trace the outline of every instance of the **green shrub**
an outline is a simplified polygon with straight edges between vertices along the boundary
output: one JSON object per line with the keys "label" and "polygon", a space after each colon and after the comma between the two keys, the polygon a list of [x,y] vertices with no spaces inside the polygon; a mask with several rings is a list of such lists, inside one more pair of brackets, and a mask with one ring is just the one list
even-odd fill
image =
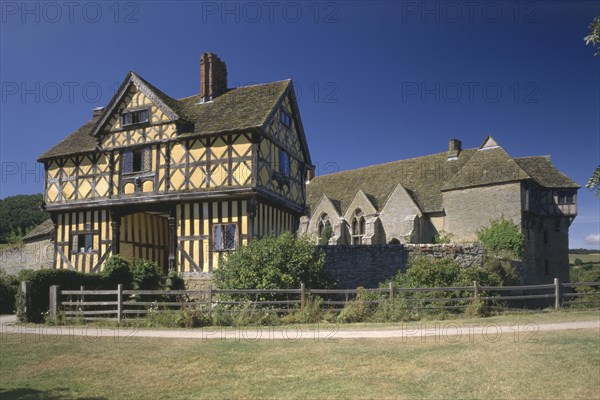
{"label": "green shrub", "polygon": [[464,313],[465,316],[471,318],[480,317],[484,317],[489,316],[489,309],[486,303],[479,299],[475,299],[465,308]]}
{"label": "green shrub", "polygon": [[49,308],[49,288],[53,285],[58,285],[65,290],[76,290],[83,286],[88,290],[109,289],[105,287],[103,277],[97,274],[85,274],[70,270],[58,269],[47,269],[34,271],[30,270],[20,272],[18,276],[18,280],[27,280],[31,282],[30,290],[31,290],[29,307],[26,315],[24,311],[25,307],[20,285],[19,286],[17,296],[17,315],[21,321],[34,322],[43,322],[43,317],[47,312]]}
{"label": "green shrub", "polygon": [[348,302],[339,314],[337,318],[337,322],[349,323],[365,322],[372,316],[378,306],[373,301],[380,299],[381,296],[377,293],[367,292],[359,288],[356,297],[353,301]]}
{"label": "green shrub", "polygon": [[[309,237],[296,238],[290,233],[285,233],[278,237],[267,237],[251,241],[246,245],[239,248],[220,260],[219,267],[214,273],[214,283],[220,289],[276,289],[299,288],[302,282],[308,287],[321,288],[330,286],[323,272],[324,256],[323,252],[316,247]],[[223,297],[249,301],[254,300],[285,299],[286,296],[277,295],[267,296],[237,295]]]}
{"label": "green shrub", "polygon": [[453,235],[442,230],[434,236],[433,241],[433,243],[438,244],[446,244],[450,243]]}
{"label": "green shrub", "polygon": [[525,240],[524,236],[520,231],[520,227],[511,221],[501,217],[500,219],[492,220],[489,226],[481,229],[477,231],[478,239],[483,245],[486,251],[492,254],[501,256],[512,257],[519,259],[522,253]]}
{"label": "green shrub", "polygon": [[574,261],[574,265],[576,266],[580,266],[584,263],[583,262],[580,258],[576,258]]}
{"label": "green shrub", "polygon": [[132,289],[133,277],[131,267],[129,263],[119,255],[112,255],[107,261],[101,274],[106,279],[107,283],[112,282],[116,288],[117,284],[122,284],[125,289]]}
{"label": "green shrub", "polygon": [[334,320],[333,312],[324,308],[323,300],[321,297],[309,296],[306,301],[304,309],[285,315],[281,317],[281,322],[285,324],[292,324],[297,323],[306,324],[311,323],[330,322]]}
{"label": "green shrub", "polygon": [[207,326],[211,325],[211,320],[205,307],[194,307],[196,308],[185,307],[177,312],[176,317],[176,322],[177,326],[185,328],[191,328]]}
{"label": "green shrub", "polygon": [[333,230],[331,224],[327,223],[323,228],[319,238],[319,245],[328,245],[330,239],[333,235]]}
{"label": "green shrub", "polygon": [[233,313],[233,325],[238,326],[244,326],[261,325],[265,326],[270,325],[277,325],[278,321],[278,316],[276,312],[272,310],[259,307],[251,303],[246,303],[238,310]]}
{"label": "green shrub", "polygon": [[168,273],[167,279],[166,286],[168,290],[185,290],[185,282],[183,278],[176,272],[172,271]]}
{"label": "green shrub", "polygon": [[413,315],[407,302],[401,298],[396,298],[392,301],[382,301],[378,303],[374,313],[370,319],[373,322],[394,322],[409,321],[413,319]]}
{"label": "green shrub", "polygon": [[18,281],[15,277],[8,275],[5,271],[0,269],[0,314],[11,314],[14,312],[15,308],[16,297],[18,288]]}
{"label": "green shrub", "polygon": [[157,263],[148,260],[136,259],[131,267],[133,288],[137,290],[159,290],[162,286],[162,276],[161,271]]}
{"label": "green shrub", "polygon": [[221,305],[216,305],[211,311],[211,317],[212,325],[217,326],[230,326],[234,325],[234,317],[229,308]]}

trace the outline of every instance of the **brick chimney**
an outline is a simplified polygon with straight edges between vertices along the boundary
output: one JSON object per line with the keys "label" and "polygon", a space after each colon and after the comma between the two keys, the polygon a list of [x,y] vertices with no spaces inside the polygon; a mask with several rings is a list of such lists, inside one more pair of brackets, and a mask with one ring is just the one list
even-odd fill
{"label": "brick chimney", "polygon": [[462,144],[460,140],[456,139],[450,139],[449,141],[448,158],[457,157],[462,149]]}
{"label": "brick chimney", "polygon": [[200,60],[200,95],[203,102],[210,101],[222,94],[227,90],[227,69],[225,63],[215,54],[208,52],[202,54]]}

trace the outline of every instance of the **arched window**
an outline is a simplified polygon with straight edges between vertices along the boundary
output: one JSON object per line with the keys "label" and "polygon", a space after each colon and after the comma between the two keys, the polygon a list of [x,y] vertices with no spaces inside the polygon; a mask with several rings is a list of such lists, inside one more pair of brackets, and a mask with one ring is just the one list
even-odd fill
{"label": "arched window", "polygon": [[396,238],[392,238],[389,242],[389,244],[393,245],[397,245],[401,244],[400,240]]}
{"label": "arched window", "polygon": [[365,231],[365,219],[361,210],[357,209],[354,213],[351,222],[351,243],[354,245],[358,245],[362,244]]}
{"label": "arched window", "polygon": [[333,231],[330,220],[327,214],[323,213],[320,218],[318,224],[319,245],[327,245],[330,239],[333,234]]}

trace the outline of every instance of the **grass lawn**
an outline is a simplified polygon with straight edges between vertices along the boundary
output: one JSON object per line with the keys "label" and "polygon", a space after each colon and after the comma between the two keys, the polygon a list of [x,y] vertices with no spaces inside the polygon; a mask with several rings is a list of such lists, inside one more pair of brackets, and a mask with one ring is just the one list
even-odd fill
{"label": "grass lawn", "polygon": [[569,262],[570,264],[574,264],[575,260],[577,258],[581,259],[583,263],[600,263],[600,253],[593,253],[579,254],[569,253]]}
{"label": "grass lawn", "polygon": [[[516,335],[511,331],[489,337],[465,335],[451,338],[437,337],[382,339],[349,339],[286,341],[259,341],[214,340],[130,338],[43,337],[32,335],[3,335],[0,342],[0,398],[50,399],[67,398],[101,399],[274,398],[401,398],[578,399],[600,399],[600,337],[597,329],[554,332],[537,332],[534,336]],[[556,313],[551,322],[567,321],[566,313]]]}

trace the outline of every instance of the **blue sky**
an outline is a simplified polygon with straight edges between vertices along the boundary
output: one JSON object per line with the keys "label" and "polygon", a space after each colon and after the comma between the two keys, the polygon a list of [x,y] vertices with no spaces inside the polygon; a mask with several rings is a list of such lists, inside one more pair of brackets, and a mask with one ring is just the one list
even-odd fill
{"label": "blue sky", "polygon": [[[543,1],[281,1],[249,2],[191,1],[1,2],[0,49],[0,134],[1,182],[0,197],[43,191],[43,169],[35,163],[35,158],[89,119],[93,108],[106,105],[128,70],[133,70],[173,97],[186,97],[199,92],[199,55],[205,51],[215,52],[227,63],[230,87],[292,78],[296,85],[300,109],[314,163],[319,174],[445,151],[450,138],[461,139],[464,147],[478,147],[489,133],[513,156],[551,155],[555,165],[582,186],[600,161],[600,57],[594,57],[594,48],[583,43],[590,21],[600,13],[599,1]],[[571,247],[598,248],[600,218],[599,201],[585,188],[579,191],[579,215],[571,227]]]}

